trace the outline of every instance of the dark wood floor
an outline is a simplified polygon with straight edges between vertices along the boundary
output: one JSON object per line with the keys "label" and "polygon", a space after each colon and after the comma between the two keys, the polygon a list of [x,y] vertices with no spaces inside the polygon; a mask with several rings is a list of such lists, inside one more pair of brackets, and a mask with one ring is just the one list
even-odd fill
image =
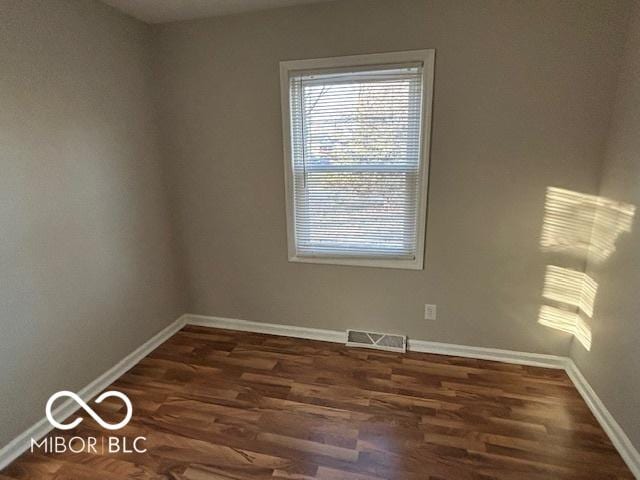
{"label": "dark wood floor", "polygon": [[[0,479],[112,480],[123,479],[224,480],[232,479],[419,480],[454,479],[596,479],[633,478],[564,371],[436,355],[409,353],[403,355],[352,348],[330,343],[187,326],[122,377],[109,388],[125,392],[132,400],[135,415],[127,427],[111,434],[129,437],[146,436],[147,454],[25,454],[0,474]],[[88,418],[73,431],[52,433],[68,437],[106,434]],[[101,416],[115,423],[122,418],[117,400],[99,405],[91,404]]]}

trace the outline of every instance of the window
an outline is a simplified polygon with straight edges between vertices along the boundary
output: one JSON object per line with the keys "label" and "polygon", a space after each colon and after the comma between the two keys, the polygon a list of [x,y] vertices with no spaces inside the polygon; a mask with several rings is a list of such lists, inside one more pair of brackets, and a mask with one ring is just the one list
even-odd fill
{"label": "window", "polygon": [[419,269],[423,267],[428,168],[429,132],[433,77],[434,50],[417,51],[281,62],[281,78],[287,197],[288,248],[290,261]]}

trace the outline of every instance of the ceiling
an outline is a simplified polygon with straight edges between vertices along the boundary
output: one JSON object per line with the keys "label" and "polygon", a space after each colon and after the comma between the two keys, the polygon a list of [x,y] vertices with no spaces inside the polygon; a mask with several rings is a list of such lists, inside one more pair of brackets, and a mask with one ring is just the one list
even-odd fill
{"label": "ceiling", "polygon": [[104,3],[108,4],[129,15],[148,23],[161,23],[182,20],[224,15],[282,7],[300,4],[314,3],[327,0],[103,0]]}

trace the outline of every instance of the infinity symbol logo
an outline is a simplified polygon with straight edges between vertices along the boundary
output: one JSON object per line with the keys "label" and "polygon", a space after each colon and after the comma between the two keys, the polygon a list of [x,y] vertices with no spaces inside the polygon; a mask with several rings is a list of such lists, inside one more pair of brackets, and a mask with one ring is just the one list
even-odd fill
{"label": "infinity symbol logo", "polygon": [[106,422],[74,392],[66,391],[59,391],[51,396],[47,402],[45,411],[47,419],[55,428],[63,430],[69,430],[74,428],[82,422],[83,418],[79,417],[69,424],[62,424],[53,418],[52,411],[52,405],[58,398],[65,397],[71,398],[83,409],[98,423],[104,428],[110,430],[116,430],[122,428],[128,424],[132,416],[132,406],[131,402],[127,396],[121,392],[113,391],[103,392],[94,402],[98,404],[107,398],[114,397],[120,398],[127,407],[127,413],[124,419],[120,422],[116,424],[111,424]]}

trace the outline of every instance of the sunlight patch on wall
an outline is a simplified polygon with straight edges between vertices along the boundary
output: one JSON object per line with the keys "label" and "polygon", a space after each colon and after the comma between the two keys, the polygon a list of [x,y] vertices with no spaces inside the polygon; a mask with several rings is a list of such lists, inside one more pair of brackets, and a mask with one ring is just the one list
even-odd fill
{"label": "sunlight patch on wall", "polygon": [[545,279],[543,291],[543,298],[559,302],[577,308],[589,317],[593,317],[593,311],[598,285],[590,276],[583,272],[575,270],[552,265],[548,265],[546,269]]}
{"label": "sunlight patch on wall", "polygon": [[631,231],[632,221],[635,211],[635,206],[628,204],[614,201],[603,197],[581,193],[555,187],[548,187],[545,202],[545,211],[540,244],[543,251],[554,252],[561,252],[592,259],[597,262],[601,262],[610,256],[615,250],[615,242],[621,233]]}
{"label": "sunlight patch on wall", "polygon": [[540,310],[538,322],[542,325],[571,334],[582,344],[588,352],[591,348],[591,329],[584,321],[577,312],[567,310],[547,305],[543,305]]}
{"label": "sunlight patch on wall", "polygon": [[592,337],[591,329],[582,318],[578,315],[576,321],[576,325],[574,335],[577,340],[582,344],[587,351],[591,351]]}
{"label": "sunlight patch on wall", "polygon": [[[616,251],[616,242],[621,234],[631,232],[635,206],[603,197],[581,193],[556,187],[548,187],[546,192],[543,222],[540,243],[542,251],[566,254],[578,259],[596,264],[603,262]],[[571,334],[589,351],[592,343],[592,332],[583,317],[593,318],[598,284],[584,272],[555,265],[547,265],[542,295],[544,301],[539,313],[538,323]]]}
{"label": "sunlight patch on wall", "polygon": [[591,243],[589,251],[589,260],[600,263],[616,250],[615,243],[620,234],[631,232],[633,219],[635,212],[635,206],[629,204],[618,202],[604,198],[599,198],[599,204],[596,209],[591,236]]}

